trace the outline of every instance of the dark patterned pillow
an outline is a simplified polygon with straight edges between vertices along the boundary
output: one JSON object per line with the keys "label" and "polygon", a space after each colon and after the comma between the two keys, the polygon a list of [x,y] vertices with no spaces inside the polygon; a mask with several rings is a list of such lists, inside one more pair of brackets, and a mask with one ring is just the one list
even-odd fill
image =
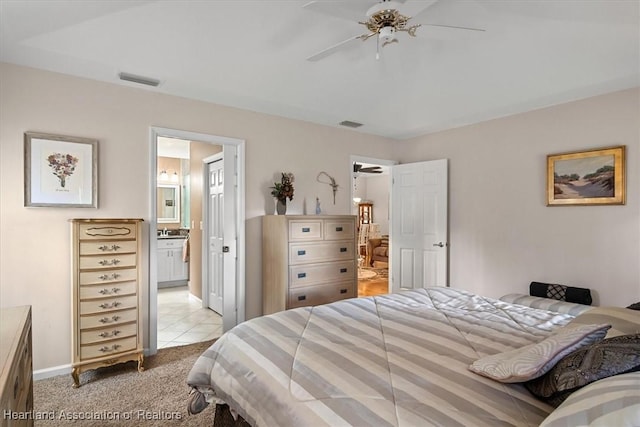
{"label": "dark patterned pillow", "polygon": [[640,302],[638,302],[633,304],[632,304],[627,307],[629,309],[636,310],[640,310]]}
{"label": "dark patterned pillow", "polygon": [[531,381],[525,382],[525,386],[531,393],[555,406],[559,405],[574,391],[592,382],[615,375],[629,372],[640,371],[640,334],[618,336],[606,339],[575,351],[564,357],[546,374]]}

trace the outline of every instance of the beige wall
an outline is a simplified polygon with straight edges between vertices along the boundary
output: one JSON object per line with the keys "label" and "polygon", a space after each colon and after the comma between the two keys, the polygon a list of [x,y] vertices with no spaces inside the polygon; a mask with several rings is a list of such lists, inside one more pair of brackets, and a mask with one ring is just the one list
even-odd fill
{"label": "beige wall", "polygon": [[[323,211],[329,213],[349,213],[350,154],[390,158],[391,146],[386,139],[350,131],[272,116],[136,89],[6,64],[0,66],[0,307],[33,304],[34,369],[40,369],[70,364],[70,354],[70,217],[131,217],[150,218],[150,126],[156,126],[236,138],[246,140],[246,312],[248,317],[261,315],[261,216],[274,208],[268,188],[281,171],[291,171],[296,175],[295,198],[289,205],[289,213],[303,213],[306,205],[312,213],[316,194],[323,200]],[[26,130],[99,139],[99,209],[23,208],[23,135]],[[331,192],[329,186],[316,183],[316,176],[322,169],[333,175],[341,186],[334,205],[329,200]],[[148,264],[148,248],[144,249],[143,263]]]}
{"label": "beige wall", "polygon": [[[450,282],[452,286],[467,289],[482,295],[497,297],[510,292],[528,293],[528,285],[533,280],[592,288],[595,292],[595,304],[625,306],[640,300],[640,210],[639,206],[640,104],[640,89],[636,88],[425,136],[397,145],[396,155],[401,162],[449,158]],[[545,207],[546,155],[614,145],[627,145],[627,204],[622,206]]]}
{"label": "beige wall", "polygon": [[[544,280],[594,288],[602,304],[627,305],[640,299],[640,220],[638,192],[640,94],[638,88],[405,141],[390,141],[383,138],[109,84],[0,63],[0,307],[33,304],[35,370],[70,364],[70,234],[68,220],[75,217],[150,217],[149,195],[150,159],[149,127],[154,126],[246,139],[246,316],[261,315],[261,216],[274,210],[268,188],[283,170],[295,173],[295,198],[288,205],[288,214],[314,213],[315,197],[320,197],[324,214],[349,213],[350,155],[409,161],[450,158],[451,285],[497,297],[508,292],[526,292],[530,280]],[[23,132],[35,131],[99,139],[100,169],[99,209],[23,208]],[[628,198],[627,206],[593,207],[544,207],[545,154],[618,144],[627,145]],[[340,186],[334,206],[329,185],[316,183],[317,173],[323,170],[335,177]],[[149,262],[146,247],[143,263]]]}

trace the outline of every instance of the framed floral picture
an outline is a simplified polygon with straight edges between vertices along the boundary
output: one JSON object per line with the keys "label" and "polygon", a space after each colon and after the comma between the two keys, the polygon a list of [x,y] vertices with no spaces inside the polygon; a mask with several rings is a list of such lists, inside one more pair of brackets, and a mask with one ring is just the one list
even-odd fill
{"label": "framed floral picture", "polygon": [[97,208],[98,174],[98,141],[94,139],[64,136],[32,132],[26,132],[24,136],[24,206],[29,207],[78,207]]}
{"label": "framed floral picture", "polygon": [[625,203],[625,146],[620,146],[586,151],[547,155],[547,206],[576,205],[613,205]]}

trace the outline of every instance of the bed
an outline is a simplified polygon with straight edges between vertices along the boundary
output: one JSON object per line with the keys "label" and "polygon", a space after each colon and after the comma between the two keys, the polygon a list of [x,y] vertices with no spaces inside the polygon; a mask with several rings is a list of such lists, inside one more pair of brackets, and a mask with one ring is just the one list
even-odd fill
{"label": "bed", "polygon": [[[196,400],[228,405],[232,412],[253,426],[429,426],[538,426],[556,408],[532,395],[521,382],[504,383],[471,371],[471,365],[494,355],[538,345],[568,328],[577,315],[590,309],[571,304],[567,313],[537,309],[514,303],[479,296],[454,288],[435,287],[373,297],[349,299],[321,306],[297,308],[244,322],[226,333],[199,357],[186,380],[193,390],[190,403]],[[600,340],[608,329],[600,325]],[[640,384],[631,379],[631,389]]]}

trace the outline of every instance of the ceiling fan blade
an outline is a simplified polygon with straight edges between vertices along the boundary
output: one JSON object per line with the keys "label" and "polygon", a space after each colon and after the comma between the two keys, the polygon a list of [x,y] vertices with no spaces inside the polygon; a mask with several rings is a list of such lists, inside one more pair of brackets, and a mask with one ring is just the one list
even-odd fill
{"label": "ceiling fan blade", "polygon": [[446,28],[457,29],[473,31],[484,32],[487,30],[483,29],[470,27],[458,26],[449,25],[437,24],[424,23],[420,25],[427,26],[429,26]]}
{"label": "ceiling fan blade", "polygon": [[340,50],[343,46],[347,45],[352,42],[358,41],[361,36],[355,36],[338,43],[315,54],[310,56],[311,57],[305,58],[309,61],[314,62],[324,58]]}

